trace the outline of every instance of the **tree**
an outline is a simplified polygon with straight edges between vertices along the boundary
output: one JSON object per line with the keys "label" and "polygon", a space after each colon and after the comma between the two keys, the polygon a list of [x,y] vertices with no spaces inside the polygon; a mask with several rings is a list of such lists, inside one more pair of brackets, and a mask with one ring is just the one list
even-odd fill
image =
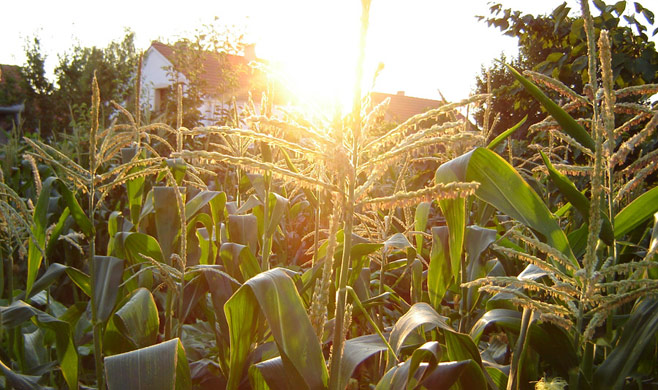
{"label": "tree", "polygon": [[[554,77],[581,95],[584,88],[581,80],[587,80],[587,45],[582,19],[568,16],[570,9],[565,2],[553,10],[551,14],[537,16],[503,8],[501,4],[491,5],[489,17],[477,17],[489,25],[500,29],[503,34],[518,38],[519,52],[517,57],[508,62],[521,71],[532,70]],[[593,18],[596,35],[602,29],[608,29],[612,45],[613,75],[618,88],[658,82],[658,53],[647,35],[649,28],[639,20],[644,19],[651,26],[654,22],[654,13],[635,1],[631,15],[625,15],[627,1],[620,1],[611,6],[598,0],[593,2],[600,14]],[[528,125],[535,123],[545,116],[537,102],[529,97],[500,63],[496,63],[484,70],[476,79],[478,93],[487,92],[487,73],[490,74],[493,95],[492,112],[501,113],[501,119],[495,131],[500,132],[513,126],[525,116],[529,115]],[[482,124],[484,111],[476,113],[477,124]],[[551,95],[553,99],[559,101],[559,95]],[[500,62],[507,62],[506,57],[501,57]],[[654,36],[658,32],[658,28],[653,31]]]}
{"label": "tree", "polygon": [[[120,41],[113,41],[105,48],[75,46],[71,51],[59,57],[59,65],[54,69],[58,87],[55,92],[53,104],[57,107],[59,114],[72,112],[79,107],[88,107],[91,95],[91,84],[95,71],[101,93],[101,104],[102,114],[101,121],[106,123],[114,114],[114,110],[110,104],[110,100],[130,107],[139,57],[134,45],[134,33],[127,29],[124,38]],[[64,118],[73,119],[67,116],[59,117],[58,129],[65,129],[70,123]]]}

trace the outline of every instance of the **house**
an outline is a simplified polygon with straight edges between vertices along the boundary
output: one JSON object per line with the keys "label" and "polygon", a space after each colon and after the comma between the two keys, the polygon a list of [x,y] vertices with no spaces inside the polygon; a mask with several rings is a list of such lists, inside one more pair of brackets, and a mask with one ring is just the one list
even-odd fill
{"label": "house", "polygon": [[401,123],[415,115],[423,113],[431,109],[435,109],[447,103],[443,101],[406,96],[404,91],[399,91],[395,94],[390,94],[378,92],[371,92],[371,99],[374,106],[382,103],[385,99],[390,98],[390,102],[385,114],[384,119],[391,122]]}
{"label": "house", "polygon": [[[261,73],[250,68],[248,64],[252,61],[259,61],[255,55],[255,45],[247,45],[242,56],[223,53],[201,52],[199,58],[201,66],[199,77],[203,82],[202,91],[201,122],[205,125],[215,124],[221,115],[221,111],[229,108],[234,96],[239,106],[244,106],[247,101],[249,91],[263,90],[264,78]],[[176,46],[154,41],[144,55],[142,65],[142,96],[148,103],[152,111],[156,113],[162,112],[171,86],[180,81],[185,85],[188,81],[189,73],[175,71],[177,56],[182,54]]]}

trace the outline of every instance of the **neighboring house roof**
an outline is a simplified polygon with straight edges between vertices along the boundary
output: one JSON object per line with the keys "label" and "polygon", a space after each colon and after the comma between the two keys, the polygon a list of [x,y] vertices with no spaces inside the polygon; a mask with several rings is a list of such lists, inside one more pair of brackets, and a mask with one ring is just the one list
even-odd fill
{"label": "neighboring house roof", "polygon": [[[248,67],[249,61],[259,61],[255,56],[253,46],[247,46],[245,56],[241,56],[228,54],[224,54],[224,57],[233,68],[237,70],[238,84],[238,88],[230,93],[232,95],[243,95],[253,87],[255,79],[257,76],[253,70]],[[202,58],[202,72],[201,77],[205,84],[204,89],[204,93],[211,95],[218,95],[217,86],[222,84],[224,73],[219,59],[216,53],[208,52],[204,52]],[[175,47],[157,41],[153,41],[151,47],[159,52],[173,65],[175,62]]]}
{"label": "neighboring house roof", "polygon": [[426,110],[437,108],[445,104],[445,102],[443,101],[428,99],[406,96],[404,92],[401,91],[396,94],[392,94],[377,92],[372,92],[371,95],[372,103],[376,106],[388,98],[391,98],[386,114],[386,119],[401,123],[413,116],[428,111]]}

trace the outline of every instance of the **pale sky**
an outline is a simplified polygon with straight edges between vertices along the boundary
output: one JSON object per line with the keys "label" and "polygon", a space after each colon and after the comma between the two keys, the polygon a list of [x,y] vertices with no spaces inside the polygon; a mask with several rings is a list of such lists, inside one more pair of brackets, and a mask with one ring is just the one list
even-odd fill
{"label": "pale sky", "polygon": [[[228,25],[243,26],[249,41],[256,43],[256,52],[259,57],[283,63],[297,83],[308,89],[330,90],[349,95],[351,90],[361,8],[359,0],[317,1],[313,0],[169,1],[114,0],[110,2],[94,2],[78,0],[33,0],[29,1],[6,1],[3,5],[3,21],[0,25],[0,63],[20,65],[24,63],[23,47],[27,38],[37,35],[47,56],[47,68],[55,68],[58,53],[65,53],[76,41],[82,45],[105,47],[111,40],[120,40],[128,26],[136,33],[137,49],[146,50],[153,39],[173,40],[178,36],[191,36],[196,27],[212,21],[215,16]],[[382,92],[405,91],[406,95],[439,99],[438,88],[451,102],[467,97],[474,87],[474,79],[482,64],[487,65],[502,52],[514,54],[517,41],[476,20],[475,15],[488,15],[489,0],[444,1],[440,0],[372,0],[366,55],[366,74],[372,73],[380,61],[386,65],[373,90]],[[550,13],[561,1],[502,0],[504,6],[532,13]],[[572,11],[580,9],[575,0],[569,0]]]}

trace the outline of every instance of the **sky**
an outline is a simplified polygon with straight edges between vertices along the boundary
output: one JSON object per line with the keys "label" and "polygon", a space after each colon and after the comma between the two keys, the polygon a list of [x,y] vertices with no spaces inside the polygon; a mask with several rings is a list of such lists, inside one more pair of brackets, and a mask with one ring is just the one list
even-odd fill
{"label": "sky", "polygon": [[[123,39],[125,28],[129,28],[136,33],[136,45],[139,50],[146,50],[152,40],[172,41],[181,36],[191,36],[196,28],[218,17],[221,23],[235,26],[245,32],[248,43],[255,43],[257,56],[281,65],[289,75],[292,83],[310,92],[349,96],[352,89],[357,49],[361,5],[359,0],[276,0],[157,1],[116,0],[101,3],[77,0],[6,1],[2,6],[5,17],[0,27],[0,63],[21,65],[25,62],[24,53],[25,40],[38,35],[50,71],[57,65],[57,57],[75,45],[105,47],[110,41]],[[368,80],[380,62],[385,65],[374,87],[375,91],[393,93],[404,91],[407,96],[440,99],[439,89],[449,102],[465,98],[474,90],[474,80],[482,65],[488,65],[503,52],[512,55],[516,52],[516,40],[478,21],[474,15],[488,15],[489,0],[465,0],[457,1],[435,0],[372,0],[364,71]],[[551,12],[561,1],[500,0],[504,6],[535,14]],[[578,10],[580,6],[573,0],[568,0],[572,10]]]}

